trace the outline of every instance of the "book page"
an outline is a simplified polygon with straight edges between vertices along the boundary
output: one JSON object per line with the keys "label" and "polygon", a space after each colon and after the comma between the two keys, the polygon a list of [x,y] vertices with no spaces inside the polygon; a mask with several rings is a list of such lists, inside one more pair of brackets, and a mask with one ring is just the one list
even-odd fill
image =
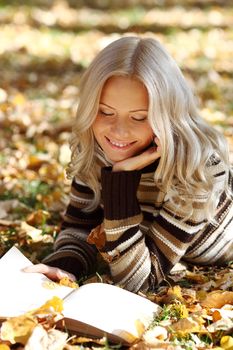
{"label": "book page", "polygon": [[82,286],[64,300],[64,316],[67,318],[75,319],[100,329],[105,332],[117,335],[121,337],[127,341],[131,342],[130,334],[137,338],[139,336],[138,332],[137,321],[140,320],[147,328],[155,315],[160,311],[161,307],[147,299],[118,287],[112,285],[101,283],[91,283]]}
{"label": "book page", "polygon": [[[65,296],[74,291],[74,289],[65,286],[61,286],[52,282],[45,275],[38,273],[28,273],[21,271],[21,269],[32,264],[16,247],[12,247],[0,260],[0,277],[1,281],[0,294],[0,318],[14,316],[18,316],[26,312],[39,307],[54,296],[57,296],[63,299]],[[49,286],[54,288],[48,289]]]}

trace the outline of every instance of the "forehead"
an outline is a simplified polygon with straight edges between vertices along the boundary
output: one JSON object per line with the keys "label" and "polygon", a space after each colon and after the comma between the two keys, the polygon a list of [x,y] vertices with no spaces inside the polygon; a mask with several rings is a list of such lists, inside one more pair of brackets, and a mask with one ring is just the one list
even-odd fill
{"label": "forehead", "polygon": [[104,85],[101,93],[100,102],[108,104],[110,103],[118,105],[118,104],[123,105],[121,104],[127,105],[138,108],[144,108],[142,109],[148,108],[148,95],[147,90],[143,83],[139,80],[133,77],[123,76],[113,76],[106,81]]}

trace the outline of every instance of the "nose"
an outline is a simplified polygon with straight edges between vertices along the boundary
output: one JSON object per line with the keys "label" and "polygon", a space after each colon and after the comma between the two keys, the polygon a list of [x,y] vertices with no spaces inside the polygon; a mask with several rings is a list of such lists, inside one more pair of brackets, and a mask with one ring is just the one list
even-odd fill
{"label": "nose", "polygon": [[113,131],[115,136],[120,140],[124,140],[125,139],[129,136],[130,132],[130,128],[127,122],[128,121],[122,120],[119,118],[117,118],[117,119],[113,125],[112,126],[112,131]]}

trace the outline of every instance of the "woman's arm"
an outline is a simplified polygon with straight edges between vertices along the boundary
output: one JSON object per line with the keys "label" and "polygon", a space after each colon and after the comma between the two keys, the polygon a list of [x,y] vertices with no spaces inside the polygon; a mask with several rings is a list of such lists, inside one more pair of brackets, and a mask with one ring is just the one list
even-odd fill
{"label": "woman's arm", "polygon": [[54,252],[44,259],[43,263],[54,267],[58,267],[71,273],[78,277],[84,274],[88,274],[96,265],[96,257],[97,251],[95,247],[87,243],[87,237],[91,230],[93,228],[101,223],[103,219],[103,210],[99,207],[90,212],[81,211],[93,200],[93,193],[91,189],[75,179],[72,182],[70,197],[70,201],[66,211],[62,225],[62,229],[57,238],[54,245]]}
{"label": "woman's arm", "polygon": [[[192,215],[187,219],[185,219],[190,210],[180,198],[180,203],[168,198],[162,203],[159,211],[154,218],[151,213],[151,223],[146,235],[139,229],[142,222],[142,214],[138,202],[136,193],[140,179],[140,172],[136,170],[132,171],[112,172],[110,167],[102,169],[102,184],[104,207],[104,229],[106,237],[106,243],[104,247],[101,251],[103,258],[108,262],[114,282],[120,284],[125,288],[135,292],[141,289],[153,288],[163,280],[177,262],[183,257],[195,238],[197,233],[200,233],[205,227],[207,223],[203,209],[203,204],[206,199],[205,194],[197,196],[192,205],[193,209]],[[218,192],[224,181],[224,176],[216,183]]]}

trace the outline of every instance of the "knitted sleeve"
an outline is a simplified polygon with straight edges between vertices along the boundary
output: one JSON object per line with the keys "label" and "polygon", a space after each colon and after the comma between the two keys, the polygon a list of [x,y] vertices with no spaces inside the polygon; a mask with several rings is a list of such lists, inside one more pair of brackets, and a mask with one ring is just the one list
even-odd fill
{"label": "knitted sleeve", "polygon": [[[156,214],[151,213],[150,218],[150,226],[145,234],[140,228],[143,218],[137,199],[137,190],[140,179],[140,171],[118,172],[112,172],[110,168],[103,168],[101,176],[102,188],[104,207],[104,229],[106,237],[105,247],[101,249],[101,253],[104,259],[108,262],[114,282],[131,291],[136,292],[141,289],[153,288],[163,280],[177,262],[183,257],[195,238],[197,233],[201,232],[207,224],[207,221],[203,210],[203,204],[207,197],[205,193],[197,194],[196,200],[192,202],[192,215],[188,217],[190,207],[185,202],[178,198],[174,198],[171,193],[167,196]],[[222,188],[225,175],[217,170],[214,176],[219,179],[216,183],[216,193]]]}
{"label": "knitted sleeve", "polygon": [[70,201],[66,211],[62,225],[62,229],[57,238],[54,245],[54,252],[45,258],[42,262],[49,265],[59,267],[74,274],[78,277],[83,274],[86,274],[93,270],[96,266],[96,259],[97,251],[96,247],[87,243],[87,237],[91,229],[100,224],[103,219],[103,212],[100,206],[90,212],[83,211],[93,199],[93,191],[82,183],[74,179],[72,183],[70,195]]}

